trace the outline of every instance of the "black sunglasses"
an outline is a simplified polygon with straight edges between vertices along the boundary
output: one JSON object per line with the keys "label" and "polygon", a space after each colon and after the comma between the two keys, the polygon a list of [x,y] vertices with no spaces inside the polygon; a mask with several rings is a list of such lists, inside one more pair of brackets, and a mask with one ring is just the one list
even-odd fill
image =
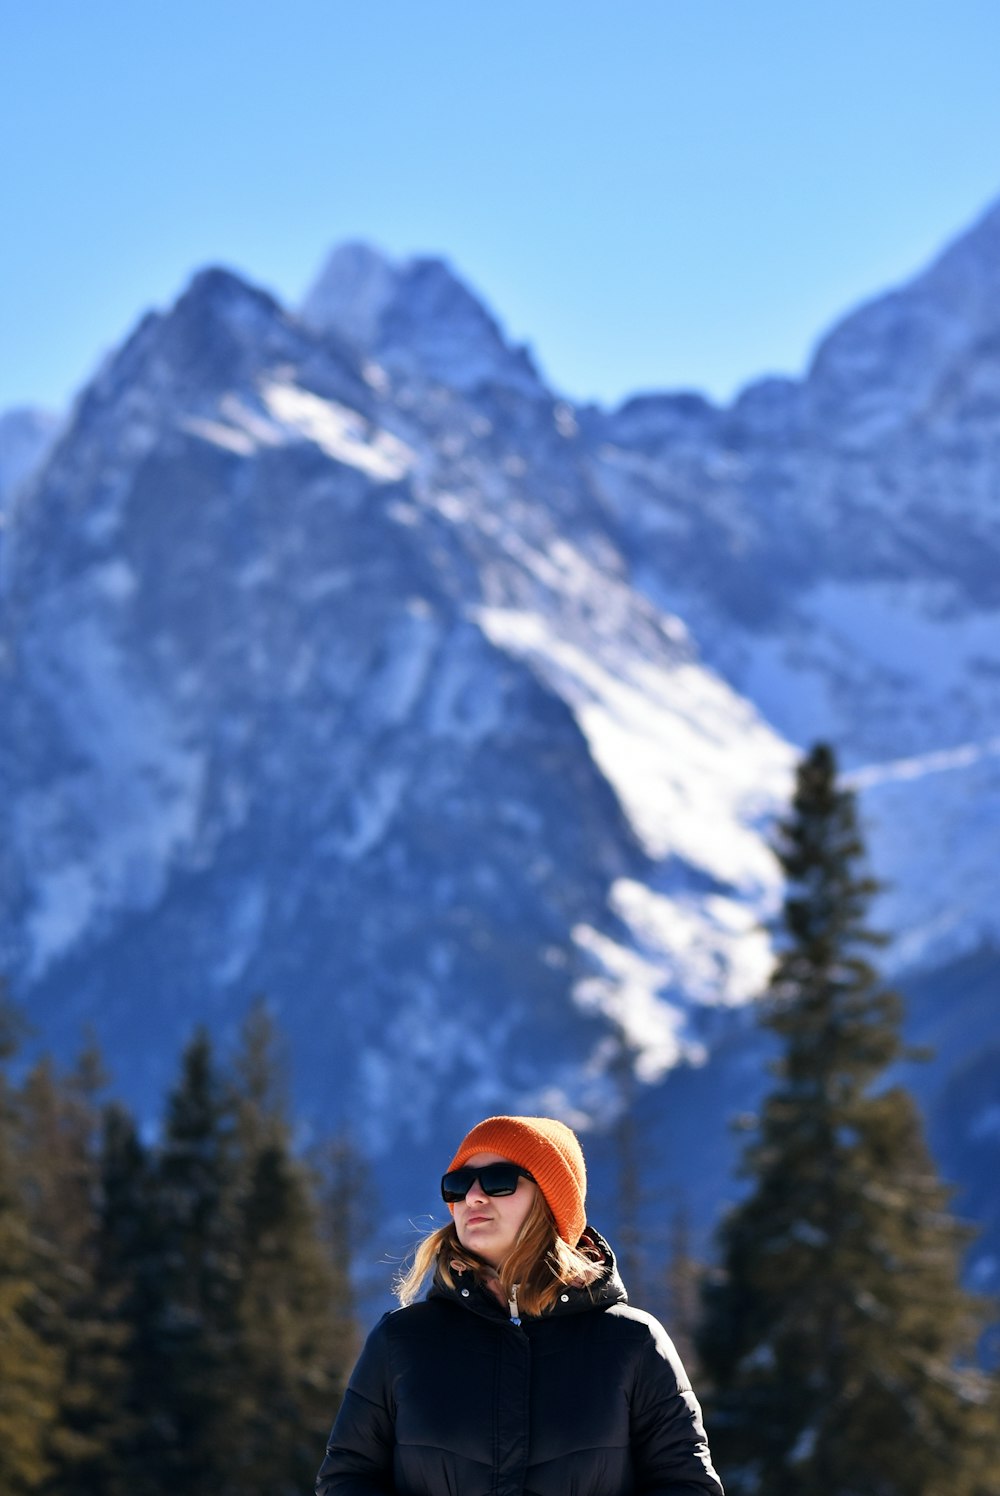
{"label": "black sunglasses", "polygon": [[520,1177],[535,1182],[529,1171],[512,1162],[501,1161],[476,1167],[468,1165],[446,1173],[441,1180],[441,1191],[444,1202],[453,1203],[464,1200],[472,1185],[478,1180],[482,1192],[489,1197],[508,1196],[514,1194]]}

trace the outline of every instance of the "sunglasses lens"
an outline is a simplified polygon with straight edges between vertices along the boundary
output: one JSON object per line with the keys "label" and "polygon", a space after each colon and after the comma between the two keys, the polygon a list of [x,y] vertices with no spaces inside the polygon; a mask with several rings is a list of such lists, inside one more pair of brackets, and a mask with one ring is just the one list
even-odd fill
{"label": "sunglasses lens", "polygon": [[475,1179],[475,1172],[468,1168],[462,1168],[450,1172],[444,1175],[441,1182],[441,1191],[444,1202],[453,1203],[463,1200]]}
{"label": "sunglasses lens", "polygon": [[485,1166],[479,1171],[479,1181],[484,1193],[491,1197],[511,1195],[516,1191],[519,1178],[522,1172],[517,1165],[502,1162]]}
{"label": "sunglasses lens", "polygon": [[505,1162],[499,1162],[476,1168],[469,1165],[444,1174],[441,1183],[442,1198],[449,1203],[464,1200],[469,1190],[477,1179],[484,1194],[490,1197],[505,1196],[515,1193],[519,1177],[532,1177],[517,1165]]}

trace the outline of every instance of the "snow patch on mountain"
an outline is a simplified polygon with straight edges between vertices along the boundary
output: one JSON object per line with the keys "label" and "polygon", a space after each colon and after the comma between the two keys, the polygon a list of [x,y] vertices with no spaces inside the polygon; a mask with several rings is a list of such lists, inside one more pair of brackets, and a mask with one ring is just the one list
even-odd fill
{"label": "snow patch on mountain", "polygon": [[623,1042],[632,1057],[638,1079],[651,1084],[680,1063],[703,1064],[709,1053],[691,1026],[699,1007],[739,1006],[764,991],[774,961],[763,917],[773,914],[779,900],[777,887],[755,907],[744,899],[702,889],[672,889],[669,896],[644,883],[626,877],[613,882],[608,904],[621,921],[623,937],[618,939],[583,924],[573,931],[573,939],[595,969],[574,985],[573,998],[583,1010],[600,1012],[612,1025],[612,1034],[596,1048],[593,1065],[599,1069],[614,1060],[615,1045]]}
{"label": "snow patch on mountain", "polygon": [[597,1011],[612,1023],[615,1033],[599,1046],[594,1057],[595,1069],[611,1061],[619,1035],[635,1057],[636,1074],[643,1080],[651,1083],[683,1060],[700,1064],[705,1058],[705,1048],[684,1033],[688,1015],[683,1006],[662,1000],[663,969],[631,947],[583,924],[573,929],[574,942],[589,957],[595,972],[574,983],[573,999],[583,1011]]}
{"label": "snow patch on mountain", "polygon": [[777,909],[780,889],[777,883],[756,905],[740,897],[719,891],[672,888],[669,895],[631,879],[619,879],[612,885],[609,904],[628,929],[633,945],[659,967],[663,990],[682,995],[689,1007],[738,1006],[759,995],[766,986],[774,959],[766,923]]}
{"label": "snow patch on mountain", "polygon": [[172,857],[195,842],[206,761],[203,751],[180,742],[169,712],[131,670],[122,651],[88,607],[75,609],[67,598],[65,624],[72,618],[73,661],[50,657],[36,662],[33,681],[49,712],[70,725],[76,754],[55,783],[23,793],[13,811],[17,844],[32,849],[32,903],[27,919],[29,978],[35,979],[111,912],[151,908],[161,896]]}
{"label": "snow patch on mountain", "polygon": [[181,412],[177,424],[183,430],[245,458],[263,447],[276,447],[297,441],[313,442],[325,455],[346,466],[354,467],[374,481],[387,484],[402,478],[415,462],[415,453],[395,435],[377,427],[357,410],[291,383],[262,379],[258,393],[262,408],[256,408],[246,398],[230,393],[219,400],[217,417]]}
{"label": "snow patch on mountain", "polygon": [[409,776],[401,765],[388,764],[372,769],[357,786],[350,802],[348,812],[349,822],[347,831],[333,840],[341,855],[349,861],[355,861],[369,853],[386,834],[401,801]]}
{"label": "snow patch on mountain", "polygon": [[235,889],[226,911],[225,939],[221,944],[221,955],[210,970],[210,979],[216,988],[225,988],[242,977],[260,942],[270,901],[269,891],[259,877],[248,877],[241,886]]}
{"label": "snow patch on mountain", "polygon": [[954,583],[921,579],[858,582],[824,581],[796,601],[791,620],[778,630],[739,641],[728,649],[728,674],[782,732],[804,746],[823,737],[843,746],[845,762],[851,765],[882,756],[893,760],[928,747],[929,731],[937,738],[937,750],[975,738],[1000,718],[1000,613],[973,609],[961,600]]}
{"label": "snow patch on mountain", "polygon": [[1000,906],[1000,865],[996,853],[1000,838],[1000,737],[951,749],[858,768],[846,781],[859,792],[872,866],[883,887],[874,909],[875,923],[894,936],[887,957],[887,966],[898,973],[940,966],[998,942],[996,911]]}
{"label": "snow patch on mountain", "polygon": [[644,849],[655,861],[677,856],[723,884],[757,896],[775,885],[775,868],[756,828],[790,783],[792,753],[755,712],[706,669],[686,660],[667,665],[635,655],[607,640],[595,651],[555,632],[551,619],[540,614],[486,607],[476,615],[492,642],[530,664],[573,710],[599,768],[610,783]]}
{"label": "snow patch on mountain", "polygon": [[312,441],[334,460],[357,468],[376,481],[391,482],[400,479],[415,462],[415,455],[405,444],[389,432],[372,429],[357,412],[338,403],[292,385],[270,382],[263,385],[261,392],[266,407],[280,424],[284,432]]}
{"label": "snow patch on mountain", "polygon": [[855,789],[862,792],[896,781],[920,780],[929,775],[967,768],[986,759],[1000,756],[1000,736],[978,743],[967,743],[955,748],[860,768],[844,776],[845,782]]}
{"label": "snow patch on mountain", "polygon": [[477,632],[470,628],[460,627],[442,638],[435,671],[429,682],[424,707],[424,721],[432,737],[451,739],[467,748],[486,740],[502,727],[504,716],[503,702],[494,675],[483,671],[482,650]]}

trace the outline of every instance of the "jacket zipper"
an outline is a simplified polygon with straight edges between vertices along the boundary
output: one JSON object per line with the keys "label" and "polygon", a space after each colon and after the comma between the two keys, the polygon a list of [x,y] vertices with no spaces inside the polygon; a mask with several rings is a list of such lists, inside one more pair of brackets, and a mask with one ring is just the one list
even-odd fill
{"label": "jacket zipper", "polygon": [[521,1319],[518,1311],[517,1296],[517,1292],[519,1285],[515,1284],[512,1287],[508,1301],[511,1323],[516,1326],[521,1326]]}

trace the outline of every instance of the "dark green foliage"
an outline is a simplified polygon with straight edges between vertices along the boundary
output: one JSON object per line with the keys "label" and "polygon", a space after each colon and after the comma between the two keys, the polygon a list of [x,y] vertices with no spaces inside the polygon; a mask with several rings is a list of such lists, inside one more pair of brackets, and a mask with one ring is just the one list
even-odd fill
{"label": "dark green foliage", "polygon": [[0,983],[0,1361],[0,1490],[12,1496],[24,1496],[38,1490],[49,1469],[47,1446],[57,1407],[62,1374],[62,1359],[58,1350],[47,1342],[39,1327],[44,1308],[39,1285],[44,1247],[32,1229],[19,1154],[22,1137],[18,1100],[9,1078],[8,1064],[17,1050],[21,1024]]}
{"label": "dark green foliage", "polygon": [[970,1366],[982,1308],[960,1288],[960,1263],[969,1235],[949,1214],[949,1193],[936,1176],[912,1098],[886,1072],[902,1055],[900,1000],[883,986],[866,956],[878,941],[864,922],[875,885],[859,869],[864,855],[851,794],[837,786],[833,754],[820,746],[801,765],[791,817],[780,828],[778,855],[787,878],[784,923],[786,938],[763,1009],[763,1021],[780,1042],[776,1078],[743,1159],[751,1191],[722,1224],[720,1274],[707,1284],[698,1350],[712,1387],[707,1416],[716,1460],[731,1496],[979,1496],[999,1490],[1000,1452],[989,1382]]}
{"label": "dark green foliage", "polygon": [[159,1144],[147,1148],[123,1107],[98,1105],[99,1065],[92,1053],[66,1078],[43,1059],[18,1088],[9,1083],[4,1062],[13,1050],[14,1009],[0,1002],[0,1491],[11,1496],[176,1496],[292,1496],[310,1489],[355,1347],[348,1261],[331,1255],[325,1186],[293,1151],[275,1035],[262,1006],[250,1015],[234,1077],[219,1069],[206,1033],[198,1033],[186,1049]]}
{"label": "dark green foliage", "polygon": [[[351,1136],[342,1131],[326,1140],[313,1150],[310,1161],[319,1205],[320,1234],[333,1264],[353,1263],[358,1261],[373,1230],[377,1201],[373,1198],[371,1174]],[[361,1333],[356,1314],[351,1279],[341,1270],[333,1281],[330,1314],[336,1337],[334,1344],[334,1364],[350,1371],[361,1349]]]}
{"label": "dark green foliage", "polygon": [[165,1292],[158,1209],[152,1161],[127,1110],[114,1103],[104,1111],[97,1219],[99,1292],[122,1332],[124,1369],[117,1428],[107,1450],[107,1496],[154,1496],[164,1489],[164,1471],[170,1466],[173,1434],[163,1402],[164,1365],[161,1333],[165,1312]]}
{"label": "dark green foliage", "polygon": [[59,1077],[48,1060],[41,1061],[29,1074],[20,1092],[21,1130],[21,1165],[27,1191],[33,1232],[43,1245],[36,1282],[41,1298],[35,1325],[61,1362],[58,1400],[46,1442],[48,1474],[40,1490],[55,1493],[71,1488],[80,1496],[104,1496],[114,1490],[108,1458],[118,1436],[125,1372],[122,1353],[125,1336],[112,1302],[102,1291],[99,1279],[96,1205],[100,1170],[100,1111],[98,1095],[103,1083],[98,1055],[91,1049],[68,1077]]}
{"label": "dark green foliage", "polygon": [[697,1386],[701,1381],[694,1338],[699,1320],[699,1301],[704,1269],[693,1254],[689,1220],[683,1204],[675,1210],[669,1229],[669,1253],[665,1272],[663,1318],[689,1376]]}
{"label": "dark green foliage", "polygon": [[245,1023],[238,1063],[237,1145],[242,1183],[239,1202],[240,1320],[241,1360],[228,1381],[241,1440],[230,1474],[231,1489],[243,1496],[292,1496],[310,1489],[315,1477],[317,1448],[322,1449],[348,1367],[345,1353],[351,1349],[348,1256],[332,1257],[322,1240],[318,1186],[306,1166],[292,1155],[283,1065],[279,1056],[277,1035],[264,1005],[257,1003]]}
{"label": "dark green foliage", "polygon": [[155,1172],[156,1223],[163,1299],[156,1334],[161,1381],[157,1412],[165,1434],[164,1467],[178,1490],[224,1490],[226,1475],[236,1454],[239,1436],[231,1412],[229,1378],[239,1363],[239,1248],[232,1104],[216,1067],[208,1035],[201,1030],[183,1054],[181,1079],[168,1101],[166,1126]]}

